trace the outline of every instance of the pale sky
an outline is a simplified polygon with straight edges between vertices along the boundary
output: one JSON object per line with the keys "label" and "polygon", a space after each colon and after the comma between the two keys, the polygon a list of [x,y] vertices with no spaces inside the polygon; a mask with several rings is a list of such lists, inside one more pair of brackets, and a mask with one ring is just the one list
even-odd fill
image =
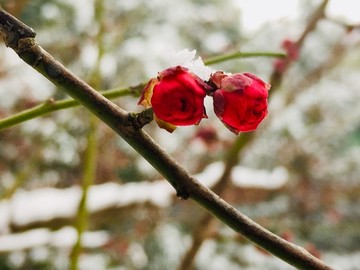
{"label": "pale sky", "polygon": [[[295,18],[298,14],[299,4],[301,0],[295,0],[291,1],[287,0],[274,0],[270,1],[264,0],[234,0],[234,2],[238,4],[242,11],[242,24],[245,30],[250,32],[255,31],[268,22],[285,18]],[[328,16],[341,20],[347,23],[360,23],[360,2],[352,0],[330,0],[326,11]]]}

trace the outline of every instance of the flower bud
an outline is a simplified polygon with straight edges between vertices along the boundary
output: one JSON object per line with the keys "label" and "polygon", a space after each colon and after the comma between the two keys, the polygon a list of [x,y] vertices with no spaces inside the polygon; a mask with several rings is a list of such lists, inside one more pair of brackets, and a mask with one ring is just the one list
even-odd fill
{"label": "flower bud", "polygon": [[266,83],[256,76],[249,73],[225,75],[221,70],[213,74],[210,79],[210,82],[218,88],[213,92],[214,108],[215,113],[228,129],[236,134],[243,132],[255,130],[260,123],[266,116],[268,111],[267,106],[268,90],[270,89],[270,85]]}
{"label": "flower bud", "polygon": [[287,56],[290,60],[294,61],[298,59],[299,57],[299,48],[297,43],[289,39],[284,39],[286,40],[283,40],[281,47],[287,52]]}
{"label": "flower bud", "polygon": [[286,52],[287,53],[286,57],[281,59],[277,59],[274,63],[274,68],[276,72],[280,73],[280,74],[285,72],[289,65],[291,63],[299,58],[299,48],[297,43],[289,39],[284,39],[281,45],[281,46]]}
{"label": "flower bud", "polygon": [[204,106],[204,99],[206,95],[206,90],[210,87],[197,76],[189,71],[185,68],[180,66],[175,66],[167,69],[159,73],[157,79],[154,78],[148,82],[142,93],[139,103],[147,108],[152,107],[154,112],[155,118],[159,126],[171,132],[178,126],[183,126],[197,124],[201,121],[202,118],[207,118],[206,112]]}

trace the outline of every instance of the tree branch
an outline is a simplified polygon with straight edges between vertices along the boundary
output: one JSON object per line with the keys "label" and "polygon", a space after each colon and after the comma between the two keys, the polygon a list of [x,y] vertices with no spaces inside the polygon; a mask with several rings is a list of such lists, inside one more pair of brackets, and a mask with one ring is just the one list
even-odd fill
{"label": "tree branch", "polygon": [[109,126],[126,141],[169,181],[177,191],[177,195],[185,199],[189,197],[230,227],[264,249],[292,265],[301,269],[310,269],[327,270],[332,269],[310,254],[302,248],[288,242],[265,229],[241,213],[203,185],[186,171],[171,157],[152,140],[143,130],[135,128],[129,120],[128,113],[108,100],[68,70],[35,42],[33,32],[31,36],[27,35],[30,28],[26,26],[0,8],[0,32],[6,43],[10,47],[27,63],[75,99]]}

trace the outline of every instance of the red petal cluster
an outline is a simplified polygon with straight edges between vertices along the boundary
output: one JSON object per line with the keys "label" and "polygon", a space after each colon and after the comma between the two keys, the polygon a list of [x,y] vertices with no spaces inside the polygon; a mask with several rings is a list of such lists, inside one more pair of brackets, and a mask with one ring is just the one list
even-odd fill
{"label": "red petal cluster", "polygon": [[210,81],[214,83],[218,89],[213,93],[214,103],[214,109],[215,113],[228,129],[236,134],[240,132],[245,132],[255,130],[260,123],[266,116],[268,112],[267,107],[268,89],[269,91],[270,86],[254,75],[249,73],[227,75],[220,71],[218,71],[211,76]]}
{"label": "red petal cluster", "polygon": [[145,88],[140,99],[139,103],[147,107],[152,107],[156,118],[155,119],[161,127],[171,131],[175,128],[165,124],[167,123],[176,126],[183,126],[197,124],[201,121],[202,118],[207,118],[206,112],[204,106],[204,99],[206,95],[206,89],[210,87],[207,84],[194,74],[190,72],[185,68],[180,66],[176,66],[160,72],[157,78],[150,81]]}
{"label": "red petal cluster", "polygon": [[228,129],[236,134],[243,132],[255,130],[259,124],[267,116],[267,99],[270,86],[254,75],[249,73],[240,73],[228,75],[221,71],[215,72],[211,77],[209,81],[205,82],[182,66],[176,66],[165,70],[159,73],[157,78],[151,79],[144,89],[141,97],[139,103],[147,108],[152,107],[154,112],[155,119],[160,127],[172,132],[178,126],[194,125],[199,124],[202,118],[207,118],[206,112],[204,106],[204,99],[207,94],[213,97],[215,113]]}

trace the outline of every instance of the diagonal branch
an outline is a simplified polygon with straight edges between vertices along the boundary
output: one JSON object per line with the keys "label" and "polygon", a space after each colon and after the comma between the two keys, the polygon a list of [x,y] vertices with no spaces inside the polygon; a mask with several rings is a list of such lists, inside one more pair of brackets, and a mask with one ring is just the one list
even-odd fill
{"label": "diagonal branch", "polygon": [[330,270],[331,268],[310,254],[302,248],[288,242],[265,229],[241,213],[203,185],[186,171],[171,157],[162,149],[142,130],[134,127],[131,115],[108,100],[68,70],[37,44],[34,39],[34,35],[30,36],[21,34],[23,29],[25,34],[29,28],[0,8],[0,33],[3,37],[7,46],[12,48],[23,60],[72,97],[93,113],[110,127],[126,141],[169,181],[177,191],[177,195],[185,199],[190,198],[233,229],[264,249],[292,265],[301,269],[307,269]]}

